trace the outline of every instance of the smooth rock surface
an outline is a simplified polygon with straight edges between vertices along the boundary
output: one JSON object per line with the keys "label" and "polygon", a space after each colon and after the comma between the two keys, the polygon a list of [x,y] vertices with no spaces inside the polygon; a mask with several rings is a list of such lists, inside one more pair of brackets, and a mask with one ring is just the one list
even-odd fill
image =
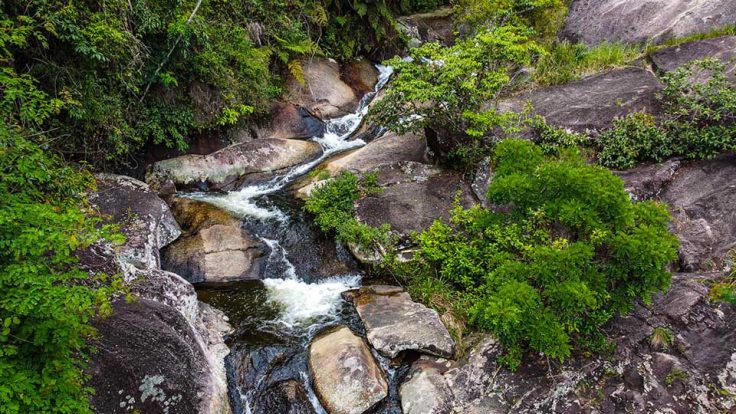
{"label": "smooth rock surface", "polygon": [[731,0],[575,0],[570,7],[570,11],[561,34],[562,37],[594,45],[605,42],[646,43],[659,43],[668,39],[706,32],[732,24],[736,21],[736,3]]}
{"label": "smooth rock surface", "polygon": [[388,395],[388,386],[385,374],[375,360],[364,340],[356,335],[345,325],[317,336],[309,346],[309,366],[316,394],[329,414],[363,414],[376,405]]}
{"label": "smooth rock surface", "polygon": [[176,198],[172,205],[173,212],[187,233],[174,243],[162,250],[162,265],[164,269],[177,273],[192,283],[207,282],[222,282],[260,278],[262,272],[265,247],[241,227],[241,222],[231,216],[225,211],[211,204],[201,201],[183,198]]}
{"label": "smooth rock surface", "polygon": [[301,62],[304,75],[304,85],[300,84],[296,79],[290,76],[287,82],[285,99],[289,102],[306,109],[320,119],[325,120],[343,116],[356,110],[359,103],[359,99],[354,90],[341,79],[341,69],[338,63],[331,59],[319,58],[312,58]]}
{"label": "smooth rock surface", "polygon": [[97,174],[97,189],[89,196],[91,204],[113,222],[119,224],[123,233],[126,237],[125,243],[117,249],[117,256],[119,260],[131,266],[143,269],[157,269],[160,265],[159,250],[174,241],[181,233],[180,228],[166,203],[157,196],[145,183],[126,176],[107,174]]}
{"label": "smooth rock surface", "polygon": [[613,172],[618,176],[624,180],[626,190],[634,200],[640,201],[654,198],[660,194],[662,190],[669,184],[684,162],[678,159],[671,159],[659,164],[643,164],[629,170]]}
{"label": "smooth rock surface", "polygon": [[410,295],[399,288],[391,286],[365,286],[359,289],[347,292],[344,294],[354,305],[365,327],[367,334],[367,338],[373,348],[385,356],[393,359],[405,351],[414,351],[444,357],[452,357],[455,352],[455,344],[447,329],[441,321],[437,312],[419,303],[412,301]]}
{"label": "smooth rock surface", "polygon": [[373,92],[378,81],[378,77],[379,73],[373,63],[365,58],[351,60],[343,65],[341,77],[345,83],[349,85],[355,92],[358,98],[361,98],[368,93]]}
{"label": "smooth rock surface", "polygon": [[323,135],[325,129],[325,125],[323,121],[317,118],[306,109],[289,103],[278,103],[273,110],[273,117],[270,121],[267,127],[260,131],[257,135],[265,138],[288,139],[306,139]]}
{"label": "smooth rock surface", "polygon": [[263,173],[273,173],[317,158],[322,152],[321,147],[316,142],[286,139],[259,139],[253,141],[232,145],[209,155],[187,155],[154,163],[146,175],[146,181],[152,186],[157,188],[167,181],[173,182],[178,189],[227,190],[234,188],[248,176]]}
{"label": "smooth rock surface", "polygon": [[456,365],[452,362],[425,356],[421,356],[412,366],[409,373],[400,387],[399,392],[401,400],[403,414],[447,414],[452,412],[453,393],[443,375],[449,368]]}
{"label": "smooth rock surface", "polygon": [[499,102],[499,109],[504,112],[512,111],[521,112],[528,103],[532,104],[534,113],[544,116],[551,125],[583,132],[587,130],[600,130],[610,127],[613,120],[633,112],[647,112],[656,116],[660,111],[656,96],[662,87],[656,76],[646,69],[630,67],[610,71],[588,77],[568,84],[538,90]]}

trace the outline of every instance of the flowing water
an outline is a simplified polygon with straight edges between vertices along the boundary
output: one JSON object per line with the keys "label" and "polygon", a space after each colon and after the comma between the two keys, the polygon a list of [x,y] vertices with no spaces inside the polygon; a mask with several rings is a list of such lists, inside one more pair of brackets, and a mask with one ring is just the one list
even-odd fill
{"label": "flowing water", "polygon": [[[265,280],[197,287],[200,299],[225,312],[236,331],[227,341],[232,350],[228,363],[231,397],[236,413],[250,413],[264,387],[278,380],[298,380],[304,384],[309,402],[318,413],[325,413],[312,389],[307,366],[306,349],[313,336],[326,327],[339,323],[348,325],[360,334],[362,327],[352,307],[346,304],[341,297],[342,292],[360,286],[362,275],[357,265],[345,248],[319,233],[287,189],[289,185],[331,156],[366,144],[353,136],[368,110],[368,105],[378,91],[384,86],[391,74],[391,68],[378,65],[379,81],[374,91],[363,98],[356,112],[327,122],[324,136],[311,138],[322,146],[323,154],[318,159],[295,167],[265,183],[252,185],[224,194],[192,193],[189,197],[209,202],[227,210],[243,220],[243,225],[266,245],[269,251],[265,266]],[[392,380],[392,395],[396,392],[396,378],[401,371],[388,366],[388,361],[377,355]],[[384,413],[400,412],[393,397],[377,411]]]}

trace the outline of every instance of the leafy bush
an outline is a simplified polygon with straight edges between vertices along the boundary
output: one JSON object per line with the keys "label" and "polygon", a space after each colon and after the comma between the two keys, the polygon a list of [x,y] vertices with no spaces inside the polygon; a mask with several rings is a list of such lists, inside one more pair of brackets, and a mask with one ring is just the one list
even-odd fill
{"label": "leafy bush", "polygon": [[84,194],[92,187],[93,179],[89,174],[66,165],[37,145],[2,125],[0,129],[0,405],[1,413],[91,413],[87,400],[91,390],[86,387],[84,369],[91,350],[87,341],[96,334],[89,322],[96,316],[110,314],[111,308],[108,297],[119,288],[119,281],[103,275],[91,275],[77,267],[77,253],[99,239],[113,236],[108,227],[98,227],[99,221],[91,215]]}
{"label": "leafy bush", "polygon": [[538,146],[527,141],[505,140],[495,147],[495,178],[489,190],[489,200],[499,207],[497,213],[477,206],[469,209],[456,208],[449,223],[437,221],[426,231],[417,236],[419,250],[409,267],[401,272],[406,279],[417,281],[438,279],[438,283],[450,286],[473,305],[467,310],[470,321],[475,327],[493,332],[505,347],[504,363],[516,367],[526,349],[560,360],[569,357],[574,347],[594,349],[603,345],[600,326],[616,314],[629,311],[634,299],[648,300],[651,294],[667,287],[671,278],[666,266],[676,259],[677,239],[668,232],[669,214],[664,206],[653,202],[632,203],[624,190],[622,181],[604,168],[589,165],[574,153],[568,152],[558,159],[546,157]]}
{"label": "leafy bush", "polygon": [[653,160],[659,162],[672,155],[673,149],[673,143],[670,136],[656,125],[655,119],[650,115],[643,113],[636,113],[615,121],[612,128],[603,132],[598,139],[598,145],[602,148],[598,155],[598,159],[601,164],[612,168],[623,169],[632,168],[640,161]]}

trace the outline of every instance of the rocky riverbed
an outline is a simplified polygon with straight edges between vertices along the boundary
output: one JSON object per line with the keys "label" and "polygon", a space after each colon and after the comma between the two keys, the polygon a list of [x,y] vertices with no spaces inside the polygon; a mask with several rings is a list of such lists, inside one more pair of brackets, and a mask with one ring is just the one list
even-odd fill
{"label": "rocky riverbed", "polygon": [[[100,413],[393,413],[420,414],[461,413],[701,413],[732,412],[736,406],[736,345],[734,308],[709,300],[707,284],[732,269],[728,255],[736,246],[736,157],[727,154],[713,160],[691,161],[676,159],[619,172],[632,198],[661,200],[670,206],[674,219],[670,229],[682,241],[671,289],[605,327],[616,349],[603,356],[580,355],[553,370],[544,358],[531,357],[514,373],[495,362],[501,348],[493,337],[476,333],[462,339],[462,351],[439,314],[414,300],[400,287],[370,280],[364,270],[371,261],[318,231],[302,210],[302,202],[320,181],[344,171],[375,172],[383,193],[362,198],[356,204],[358,220],[372,225],[389,224],[402,235],[427,228],[436,218],[445,218],[457,197],[465,207],[481,202],[494,173],[488,163],[478,165],[474,180],[432,164],[432,149],[423,135],[397,135],[362,123],[367,107],[391,75],[391,69],[361,61],[343,64],[317,57],[305,67],[306,86],[291,82],[269,125],[258,130],[256,135],[208,155],[187,155],[151,164],[145,182],[124,176],[100,175],[91,202],[128,236],[124,245],[96,245],[82,256],[85,268],[123,274],[134,299],[117,299],[113,316],[96,324],[100,334],[90,370],[94,408]],[[663,49],[631,66],[591,76],[569,84],[525,92],[500,102],[501,109],[517,110],[530,100],[550,124],[594,135],[617,118],[633,112],[659,113],[655,97],[662,87],[660,76],[696,58],[711,57],[729,62],[729,76],[733,76],[736,37],[726,36]],[[608,41],[661,42],[676,35],[691,34],[736,21],[736,7],[731,2],[610,0],[597,2],[575,0],[562,35],[592,44]],[[402,19],[417,44],[428,39],[452,43],[452,31],[447,30],[450,12]],[[670,329],[674,339],[665,346],[650,340],[658,328]]]}

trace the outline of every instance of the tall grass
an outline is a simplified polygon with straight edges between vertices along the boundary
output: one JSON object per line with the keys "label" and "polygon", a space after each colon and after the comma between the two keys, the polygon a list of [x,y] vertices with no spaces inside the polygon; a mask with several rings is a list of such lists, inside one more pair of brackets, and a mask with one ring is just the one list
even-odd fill
{"label": "tall grass", "polygon": [[594,47],[589,47],[583,44],[575,44],[565,41],[556,44],[550,48],[549,53],[538,60],[533,78],[534,83],[542,86],[546,86],[562,84],[579,79],[585,76],[616,67],[622,66],[642,56],[644,52],[644,47],[640,45],[630,45],[618,43],[603,43]]}

